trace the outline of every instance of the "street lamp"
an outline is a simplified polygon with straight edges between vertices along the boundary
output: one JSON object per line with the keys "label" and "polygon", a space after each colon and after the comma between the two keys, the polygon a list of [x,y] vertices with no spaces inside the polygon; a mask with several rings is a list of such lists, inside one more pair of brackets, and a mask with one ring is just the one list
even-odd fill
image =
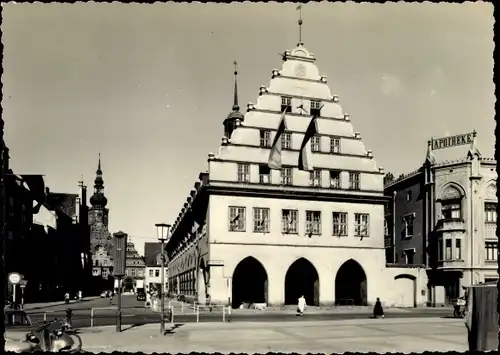
{"label": "street lamp", "polygon": [[160,298],[161,316],[160,329],[161,335],[165,335],[165,324],[164,320],[165,316],[164,311],[164,289],[165,279],[164,270],[165,266],[164,243],[168,238],[171,225],[163,223],[155,224],[157,231],[157,237],[161,244],[161,277]]}

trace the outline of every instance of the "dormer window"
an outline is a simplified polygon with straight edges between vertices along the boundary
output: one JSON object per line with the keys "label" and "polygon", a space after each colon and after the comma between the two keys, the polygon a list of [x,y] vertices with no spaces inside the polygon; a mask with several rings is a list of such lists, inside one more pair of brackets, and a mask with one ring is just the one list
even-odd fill
{"label": "dormer window", "polygon": [[287,96],[282,96],[281,99],[281,109],[280,111],[282,112],[286,110],[286,112],[292,112],[292,108],[291,103],[292,98]]}
{"label": "dormer window", "polygon": [[321,101],[317,100],[311,100],[310,107],[310,115],[315,116],[320,116],[321,112]]}

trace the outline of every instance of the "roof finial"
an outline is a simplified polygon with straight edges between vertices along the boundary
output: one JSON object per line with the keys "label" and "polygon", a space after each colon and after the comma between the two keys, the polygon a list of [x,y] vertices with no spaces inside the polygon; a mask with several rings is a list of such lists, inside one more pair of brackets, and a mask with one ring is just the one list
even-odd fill
{"label": "roof finial", "polygon": [[102,173],[101,166],[101,155],[99,152],[98,157],[98,167],[97,172],[98,174]]}
{"label": "roof finial", "polygon": [[432,143],[433,139],[432,138],[426,143],[428,143],[426,157],[426,162],[430,163],[431,165],[435,163],[436,161],[435,155],[434,155],[432,147]]}
{"label": "roof finial", "polygon": [[233,62],[234,66],[234,75],[235,79],[234,86],[234,96],[233,111],[239,111],[238,97],[237,84],[237,74],[238,76],[237,62],[235,61]]}
{"label": "roof finial", "polygon": [[302,38],[302,32],[301,30],[303,21],[302,20],[302,5],[298,5],[296,9],[297,10],[299,11],[299,18],[298,22],[299,28],[299,41],[298,46],[303,45]]}

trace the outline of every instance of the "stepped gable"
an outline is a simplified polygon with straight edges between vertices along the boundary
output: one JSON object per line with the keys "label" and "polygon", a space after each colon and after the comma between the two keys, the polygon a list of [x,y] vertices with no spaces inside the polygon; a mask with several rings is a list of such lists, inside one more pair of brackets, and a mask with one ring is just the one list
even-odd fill
{"label": "stepped gable", "polygon": [[[282,165],[289,167],[297,167],[300,146],[311,118],[309,114],[311,106],[311,101],[316,101],[323,106],[320,116],[317,121],[318,133],[321,138],[321,153],[313,153],[312,165],[318,169],[334,169],[344,171],[355,170],[378,174],[375,178],[383,179],[383,170],[379,170],[373,157],[372,152],[366,149],[361,138],[361,134],[356,131],[351,123],[349,115],[343,113],[338,97],[332,94],[327,84],[327,77],[320,74],[315,63],[316,59],[313,53],[309,52],[303,45],[299,44],[293,51],[287,50],[283,55],[283,62],[281,70],[274,69],[269,85],[261,87],[256,104],[249,103],[243,120],[237,120],[235,129],[229,138],[223,136],[221,146],[217,155],[209,154],[209,163],[226,162],[241,162],[257,164],[267,164],[269,156],[270,148],[260,148],[260,130],[271,130],[271,143],[273,139],[280,121],[283,96],[291,99],[290,111],[286,115],[287,132],[292,133],[292,150],[283,150],[282,157]],[[330,153],[330,139],[333,135],[341,139],[341,154]],[[300,104],[305,110],[299,109]]]}

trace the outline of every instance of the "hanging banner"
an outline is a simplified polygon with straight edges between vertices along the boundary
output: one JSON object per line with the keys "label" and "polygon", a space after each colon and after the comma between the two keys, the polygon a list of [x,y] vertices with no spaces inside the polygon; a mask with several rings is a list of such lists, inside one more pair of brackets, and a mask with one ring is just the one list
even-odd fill
{"label": "hanging banner", "polygon": [[468,133],[452,136],[435,139],[432,139],[432,149],[434,150],[453,147],[456,146],[471,144],[473,139],[474,133],[476,132],[472,132]]}

